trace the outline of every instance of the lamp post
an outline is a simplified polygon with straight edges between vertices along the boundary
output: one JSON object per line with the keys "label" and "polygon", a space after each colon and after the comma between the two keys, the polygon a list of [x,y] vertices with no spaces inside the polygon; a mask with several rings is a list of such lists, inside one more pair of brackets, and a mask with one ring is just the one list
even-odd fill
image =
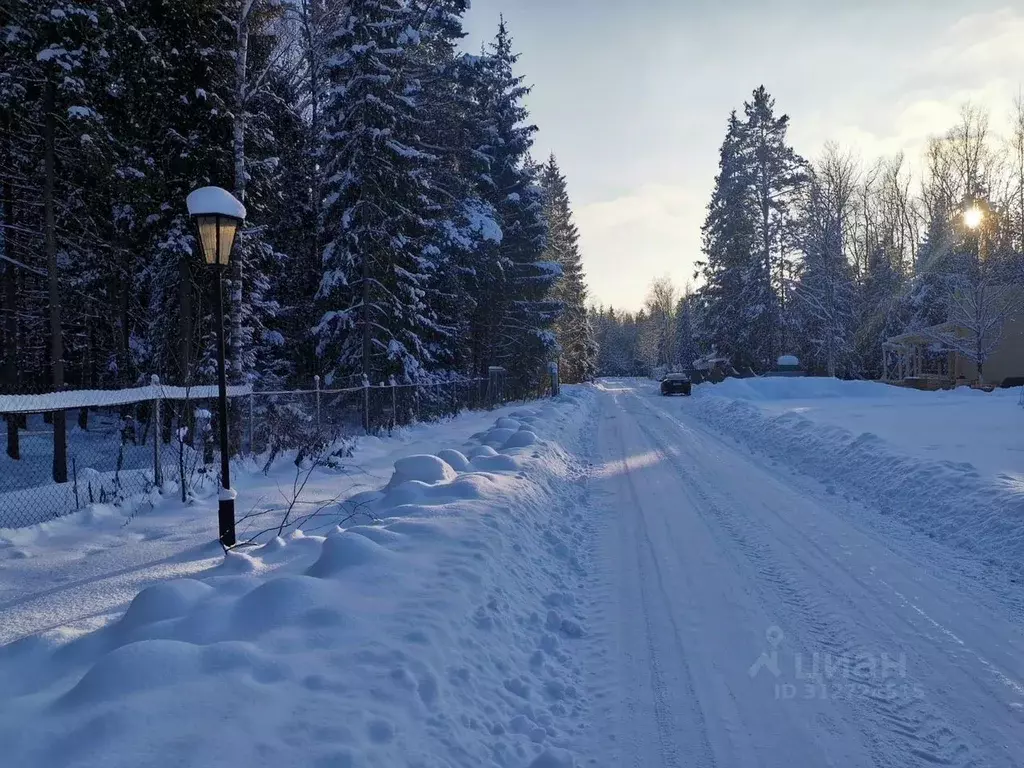
{"label": "lamp post", "polygon": [[224,270],[228,267],[236,235],[246,215],[245,207],[226,190],[216,187],[205,187],[193,191],[187,198],[188,210],[196,225],[199,241],[206,264],[213,267],[216,277],[215,292],[219,402],[219,428],[221,463],[221,485],[218,507],[219,539],[226,548],[236,544],[235,522],[235,492],[230,486],[229,462],[227,395],[225,364],[225,340],[222,278]]}

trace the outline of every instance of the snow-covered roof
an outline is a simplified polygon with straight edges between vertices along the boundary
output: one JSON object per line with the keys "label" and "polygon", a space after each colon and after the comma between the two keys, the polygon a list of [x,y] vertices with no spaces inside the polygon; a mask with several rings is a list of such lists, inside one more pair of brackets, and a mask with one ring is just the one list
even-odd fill
{"label": "snow-covered roof", "polygon": [[228,191],[218,187],[209,186],[197,189],[188,195],[187,204],[190,215],[219,214],[240,219],[246,218],[246,210],[243,204]]}
{"label": "snow-covered roof", "polygon": [[886,339],[886,345],[930,345],[949,335],[961,336],[969,335],[969,331],[960,327],[956,323],[949,322],[910,331]]}
{"label": "snow-covered roof", "polygon": [[788,367],[799,366],[800,364],[799,359],[793,355],[783,355],[777,358],[777,365],[781,367],[784,366]]}

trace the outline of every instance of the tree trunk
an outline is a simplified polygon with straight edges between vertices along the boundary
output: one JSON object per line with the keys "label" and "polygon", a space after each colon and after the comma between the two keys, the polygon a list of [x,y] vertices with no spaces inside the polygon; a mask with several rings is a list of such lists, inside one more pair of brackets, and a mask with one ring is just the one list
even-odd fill
{"label": "tree trunk", "polygon": [[362,267],[362,321],[363,325],[362,332],[362,374],[369,381],[371,370],[371,353],[372,345],[370,303],[370,274],[369,261],[364,252]]}
{"label": "tree trunk", "polygon": [[[5,173],[0,191],[3,198],[3,221],[9,226],[0,240],[6,260],[3,266],[4,365],[3,378],[6,390],[17,391],[18,366],[17,277],[13,244],[15,236],[14,226],[14,193],[11,173]],[[6,450],[8,456],[15,460],[20,459],[19,420],[17,415],[9,414],[6,418],[7,445]],[[13,173],[13,143],[9,115],[4,124],[5,165],[9,163]]]}
{"label": "tree trunk", "polygon": [[[53,390],[58,393],[64,389],[63,351],[61,315],[61,301],[56,253],[55,212],[55,179],[56,87],[54,82],[48,78],[45,88],[44,119],[44,229],[45,251],[47,260],[50,346],[50,364]],[[58,483],[65,483],[68,477],[65,414],[63,410],[53,411],[53,480]]]}
{"label": "tree trunk", "polygon": [[[249,35],[249,15],[256,0],[242,0],[237,21],[237,41],[235,63],[235,99],[232,130],[233,134],[233,148],[234,190],[237,198],[244,203],[246,191],[246,150],[245,143],[247,96],[247,66]],[[230,361],[231,377],[234,383],[241,383],[243,375],[243,350],[242,307],[244,260],[244,250],[242,246],[243,233],[239,231],[235,257],[232,263],[232,278],[229,282],[231,294],[231,330]]]}
{"label": "tree trunk", "polygon": [[[761,217],[762,255],[767,283],[768,295],[764,298],[769,299],[773,291],[773,271],[770,230],[770,213],[771,209],[770,192],[767,169],[762,162],[759,169],[760,195],[759,201]],[[775,353],[776,335],[780,329],[772,324],[780,324],[781,316],[769,317],[768,338],[768,364],[771,365],[776,357]],[[769,306],[768,310],[772,315],[776,315]]]}
{"label": "tree trunk", "polygon": [[179,385],[186,386],[191,383],[191,374],[192,370],[191,355],[193,331],[192,324],[193,317],[192,306],[192,278],[188,255],[183,253],[180,258],[179,265],[179,332],[178,347]]}
{"label": "tree trunk", "polygon": [[118,329],[119,333],[119,358],[120,362],[119,379],[120,383],[124,384],[128,381],[131,365],[131,330],[129,313],[132,285],[130,259],[126,252],[124,260],[124,276],[121,281],[120,289],[117,293],[119,305],[118,309],[119,315]]}

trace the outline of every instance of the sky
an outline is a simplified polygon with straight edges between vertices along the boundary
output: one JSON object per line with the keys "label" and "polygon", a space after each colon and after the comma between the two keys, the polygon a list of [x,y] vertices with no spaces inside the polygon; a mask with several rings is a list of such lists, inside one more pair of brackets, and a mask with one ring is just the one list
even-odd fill
{"label": "sky", "polygon": [[993,129],[1003,130],[1024,79],[1024,0],[672,0],[473,0],[467,19],[467,46],[476,49],[493,34],[503,13],[521,56],[519,70],[534,88],[526,103],[539,130],[534,153],[539,160],[554,152],[568,179],[592,302],[632,310],[640,308],[653,278],[668,276],[680,287],[692,280],[701,245],[700,229],[712,188],[727,118],[763,83],[775,98],[777,111],[791,116],[790,140],[799,154],[813,160],[828,140],[854,150],[869,160],[903,150],[911,162],[920,157],[927,139],[948,129],[965,101],[991,109]]}

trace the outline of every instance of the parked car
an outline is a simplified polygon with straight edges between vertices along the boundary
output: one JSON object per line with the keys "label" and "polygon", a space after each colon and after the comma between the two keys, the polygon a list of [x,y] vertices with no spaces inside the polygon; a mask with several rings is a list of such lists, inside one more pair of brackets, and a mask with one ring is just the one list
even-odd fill
{"label": "parked car", "polygon": [[666,396],[673,394],[682,394],[688,397],[691,393],[691,381],[688,375],[684,373],[670,373],[661,381],[661,394]]}

